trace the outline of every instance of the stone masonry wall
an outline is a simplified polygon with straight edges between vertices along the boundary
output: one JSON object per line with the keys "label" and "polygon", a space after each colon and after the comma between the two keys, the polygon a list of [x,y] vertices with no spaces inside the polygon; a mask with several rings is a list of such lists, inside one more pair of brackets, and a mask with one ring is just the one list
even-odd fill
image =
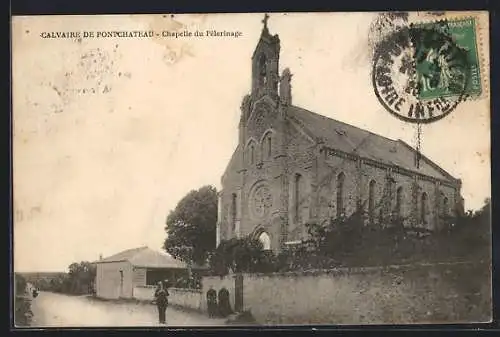
{"label": "stone masonry wall", "polygon": [[262,324],[381,324],[436,323],[485,322],[491,319],[491,266],[486,263],[457,263],[449,264],[392,266],[388,267],[345,269],[296,273],[272,274],[244,274],[244,309],[250,311],[257,321]]}

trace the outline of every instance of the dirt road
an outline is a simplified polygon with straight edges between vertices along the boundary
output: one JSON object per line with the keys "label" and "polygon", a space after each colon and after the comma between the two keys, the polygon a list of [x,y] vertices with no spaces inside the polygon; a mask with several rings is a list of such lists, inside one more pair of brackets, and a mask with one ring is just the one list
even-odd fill
{"label": "dirt road", "polygon": [[[84,296],[73,296],[44,292],[40,292],[38,297],[32,300],[32,309],[34,316],[32,322],[32,327],[125,327],[148,326],[161,326],[158,322],[158,315],[155,306],[148,304],[142,304],[123,302],[103,301]],[[225,325],[224,319],[211,319],[201,314],[183,311],[169,307],[167,310],[167,326],[218,326]]]}

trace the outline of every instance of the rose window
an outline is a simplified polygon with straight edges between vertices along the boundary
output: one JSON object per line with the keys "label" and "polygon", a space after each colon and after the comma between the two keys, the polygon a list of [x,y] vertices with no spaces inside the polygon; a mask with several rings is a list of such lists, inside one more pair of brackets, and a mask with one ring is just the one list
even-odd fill
{"label": "rose window", "polygon": [[272,196],[268,187],[264,185],[261,185],[254,191],[253,196],[253,209],[255,216],[262,217],[267,216],[272,205]]}

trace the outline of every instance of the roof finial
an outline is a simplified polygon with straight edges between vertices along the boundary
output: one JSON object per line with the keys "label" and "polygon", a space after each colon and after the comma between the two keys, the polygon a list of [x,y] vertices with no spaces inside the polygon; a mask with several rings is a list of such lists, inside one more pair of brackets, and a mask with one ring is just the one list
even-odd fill
{"label": "roof finial", "polygon": [[268,29],[267,24],[269,17],[270,16],[266,13],[265,12],[264,19],[261,21],[265,24],[264,25],[263,29],[266,30]]}

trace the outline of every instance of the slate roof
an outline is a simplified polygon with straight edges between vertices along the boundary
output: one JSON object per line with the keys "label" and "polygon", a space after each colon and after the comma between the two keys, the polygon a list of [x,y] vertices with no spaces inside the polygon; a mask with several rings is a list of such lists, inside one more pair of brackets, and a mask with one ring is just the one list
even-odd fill
{"label": "slate roof", "polygon": [[[307,135],[317,142],[323,141],[325,146],[347,153],[356,155],[383,163],[400,167],[404,169],[438,179],[452,182],[456,182],[456,178],[447,172],[424,155],[420,154],[421,158],[418,169],[415,164],[415,160],[416,150],[402,140],[393,140],[357,127],[310,111],[296,106],[290,106],[287,111],[288,118],[295,122]],[[222,178],[230,173],[238,170],[240,166],[238,159],[238,155],[241,150],[240,144],[238,145],[231,157]]]}
{"label": "slate roof", "polygon": [[[146,246],[135,248],[126,250],[100,260],[93,262],[97,264],[102,263],[118,262],[129,261],[134,267],[157,268],[184,269],[187,269],[187,264],[177,259],[166,253],[154,250]],[[193,266],[193,268],[202,268],[198,266]]]}
{"label": "slate roof", "polygon": [[388,164],[395,165],[405,169],[432,177],[449,181],[455,179],[448,173],[423,155],[421,155],[421,160],[418,170],[415,164],[415,156],[416,150],[406,143],[401,140],[393,140],[370,132],[343,122],[329,118],[296,106],[290,106],[288,110],[288,116],[290,117],[302,127],[307,134],[317,141],[323,140],[326,146],[348,153],[355,154],[365,158]]}

